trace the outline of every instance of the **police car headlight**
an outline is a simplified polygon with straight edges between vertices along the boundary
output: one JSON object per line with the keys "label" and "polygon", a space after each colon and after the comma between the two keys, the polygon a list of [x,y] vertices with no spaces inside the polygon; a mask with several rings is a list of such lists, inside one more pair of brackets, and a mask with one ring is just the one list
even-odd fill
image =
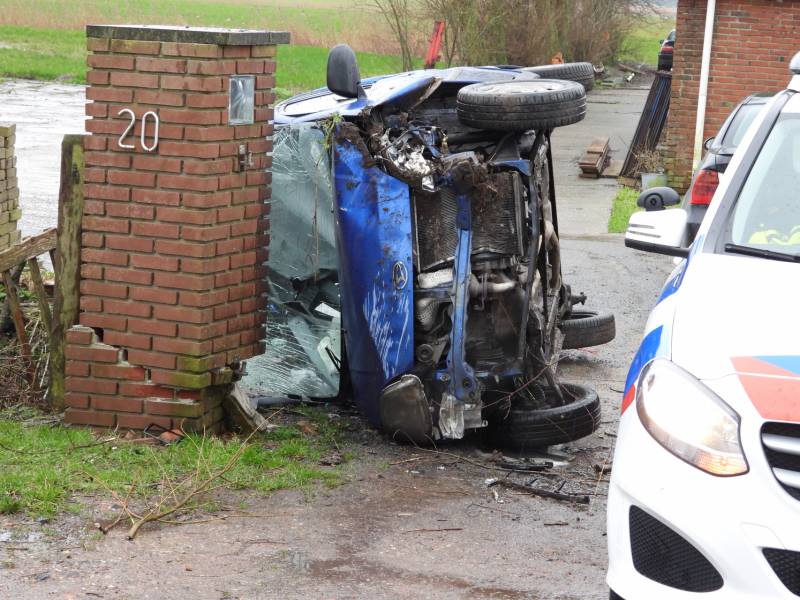
{"label": "police car headlight", "polygon": [[749,469],[740,441],[740,417],[732,408],[692,375],[668,360],[656,359],[646,366],[640,376],[636,395],[638,415],[646,430],[669,452],[701,470],[717,476],[731,476],[745,474]]}

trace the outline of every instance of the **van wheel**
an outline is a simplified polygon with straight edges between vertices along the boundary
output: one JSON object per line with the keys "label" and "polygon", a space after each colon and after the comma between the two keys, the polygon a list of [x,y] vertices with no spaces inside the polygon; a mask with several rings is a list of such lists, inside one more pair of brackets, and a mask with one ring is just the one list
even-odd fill
{"label": "van wheel", "polygon": [[578,62],[574,63],[569,63],[537,66],[524,68],[523,71],[537,74],[544,78],[569,80],[581,83],[587,92],[593,89],[595,80],[594,75],[594,68],[592,64],[587,62]]}
{"label": "van wheel", "polygon": [[469,126],[486,130],[511,131],[547,130],[579,122],[584,118],[586,110],[585,92],[582,86],[576,82],[561,80],[540,79],[527,81],[522,80],[473,84],[460,89],[457,98],[457,113],[460,121]]}
{"label": "van wheel", "polygon": [[573,310],[569,315],[561,320],[559,327],[564,335],[562,349],[576,349],[596,346],[610,342],[615,338],[615,318],[613,314],[602,314],[592,311]]}
{"label": "van wheel", "polygon": [[[494,414],[489,416],[489,424],[487,432],[492,441],[498,445],[518,449],[538,448],[573,441],[589,435],[595,431],[600,423],[600,402],[597,392],[589,387],[576,384],[561,384],[561,389],[566,400],[564,405],[551,408],[542,408],[538,402],[528,397],[517,397],[511,400],[511,406],[506,409],[499,408]],[[555,390],[545,389],[545,400],[555,400]]]}

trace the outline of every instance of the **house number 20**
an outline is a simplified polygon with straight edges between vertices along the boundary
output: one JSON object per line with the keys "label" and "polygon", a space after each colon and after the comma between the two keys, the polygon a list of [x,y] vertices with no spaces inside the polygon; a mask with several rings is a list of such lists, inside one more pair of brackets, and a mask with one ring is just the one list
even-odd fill
{"label": "house number 20", "polygon": [[[158,145],[159,139],[159,119],[157,114],[152,111],[148,111],[142,117],[142,122],[140,142],[143,149],[148,152],[154,151]],[[134,149],[136,145],[130,144],[126,144],[124,141],[134,127],[136,119],[134,112],[128,108],[123,108],[118,113],[120,116],[124,114],[130,116],[130,122],[128,126],[121,135],[118,141],[119,148]],[[151,145],[147,145],[145,137],[145,132],[148,119],[151,115],[154,125],[153,140]]]}

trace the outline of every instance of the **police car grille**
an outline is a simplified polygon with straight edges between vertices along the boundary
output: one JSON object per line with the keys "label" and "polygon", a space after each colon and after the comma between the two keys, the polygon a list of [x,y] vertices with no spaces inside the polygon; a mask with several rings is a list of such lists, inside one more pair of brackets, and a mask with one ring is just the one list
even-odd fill
{"label": "police car grille", "polygon": [[693,545],[672,529],[636,506],[631,506],[629,514],[629,522],[631,549],[635,569],[642,575],[661,584],[684,591],[700,593],[718,590],[723,586],[723,580],[720,574],[715,568]]}
{"label": "police car grille", "polygon": [[796,499],[800,500],[800,425],[785,423],[766,423],[762,429],[762,442],[767,459],[777,480],[786,491]]}
{"label": "police car grille", "polygon": [[778,549],[765,548],[762,552],[777,576],[788,590],[800,597],[800,552],[789,551]]}

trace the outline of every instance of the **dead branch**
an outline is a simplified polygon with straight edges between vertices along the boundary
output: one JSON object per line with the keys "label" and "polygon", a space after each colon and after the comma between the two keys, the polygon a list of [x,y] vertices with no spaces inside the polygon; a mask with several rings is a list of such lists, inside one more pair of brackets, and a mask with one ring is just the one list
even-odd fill
{"label": "dead branch", "polygon": [[554,492],[524,485],[503,479],[492,480],[488,485],[491,487],[498,485],[517,491],[529,494],[553,499],[561,501],[567,501],[579,504],[589,504],[590,500],[589,496],[583,495],[579,495],[567,494],[559,492]]}

